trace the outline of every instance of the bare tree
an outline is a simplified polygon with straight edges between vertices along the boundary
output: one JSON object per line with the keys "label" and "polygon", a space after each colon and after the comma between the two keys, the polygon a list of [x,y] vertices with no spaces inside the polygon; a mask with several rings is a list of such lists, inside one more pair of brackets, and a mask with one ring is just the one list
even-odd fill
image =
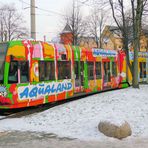
{"label": "bare tree", "polygon": [[[129,5],[130,5],[132,13],[132,19],[131,17],[132,23],[132,24],[133,25],[129,26],[126,19],[126,10],[125,3],[122,1],[124,0],[109,0],[110,5],[112,10],[113,17],[118,27],[122,34],[123,38],[123,43],[126,54],[126,59],[131,72],[133,77],[133,86],[134,88],[138,88],[139,87],[138,80],[138,51],[140,46],[139,45],[141,30],[141,26],[142,16],[145,4],[146,4],[147,0],[131,0]],[[134,50],[134,63],[133,72],[132,69],[132,65],[130,64],[129,57],[129,50],[128,46],[129,40],[129,35],[130,30],[132,31]]]}
{"label": "bare tree", "polygon": [[65,21],[66,19],[66,24],[67,24],[71,27],[73,38],[73,45],[78,45],[79,39],[79,37],[83,35],[84,31],[84,23],[82,17],[82,15],[80,11],[80,6],[79,8],[78,4],[76,0],[73,0],[71,12],[67,15],[66,14]]}
{"label": "bare tree", "polygon": [[119,29],[120,30],[123,37],[123,44],[126,54],[127,58],[127,62],[131,72],[132,74],[132,67],[129,60],[129,50],[128,46],[129,36],[128,37],[129,27],[127,23],[126,25],[125,12],[124,7],[123,0],[119,0],[115,2],[113,0],[109,0],[111,6],[112,12],[113,17]]}
{"label": "bare tree", "polygon": [[132,11],[133,25],[133,33],[134,41],[133,39],[134,55],[134,61],[133,70],[134,68],[133,75],[133,87],[135,88],[139,88],[138,77],[138,52],[140,48],[140,39],[142,27],[142,18],[144,10],[145,5],[146,7],[147,0],[131,0]]}
{"label": "bare tree", "polygon": [[0,11],[0,27],[1,41],[8,41],[16,39],[20,39],[28,36],[28,31],[26,27],[25,28],[24,23],[22,15],[18,14],[16,8],[12,6],[12,4],[10,5],[5,5],[1,6]]}
{"label": "bare tree", "polygon": [[87,17],[87,29],[85,30],[88,30],[88,34],[91,34],[89,35],[95,38],[95,40],[97,47],[103,48],[102,47],[102,42],[101,38],[99,41],[99,37],[100,37],[105,26],[105,25],[107,18],[106,14],[102,8],[101,10],[99,9],[94,7],[94,9],[92,11],[91,15]]}

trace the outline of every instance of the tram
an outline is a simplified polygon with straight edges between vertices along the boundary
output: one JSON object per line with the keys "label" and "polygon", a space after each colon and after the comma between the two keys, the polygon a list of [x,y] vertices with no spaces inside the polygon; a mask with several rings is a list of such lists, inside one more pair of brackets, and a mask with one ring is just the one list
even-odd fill
{"label": "tram", "polygon": [[[128,84],[131,83],[132,79],[130,72],[126,65],[126,57],[124,51],[118,51],[99,49],[96,48],[88,49],[82,47],[59,44],[54,44],[46,42],[39,41],[23,40],[17,41],[12,41],[4,43],[0,43],[0,109],[10,109],[30,107],[53,102],[67,99],[75,96],[98,92],[100,91],[118,88],[128,87]],[[148,52],[144,52],[139,54],[139,82],[148,82]],[[132,52],[131,55],[131,63],[132,61]]]}

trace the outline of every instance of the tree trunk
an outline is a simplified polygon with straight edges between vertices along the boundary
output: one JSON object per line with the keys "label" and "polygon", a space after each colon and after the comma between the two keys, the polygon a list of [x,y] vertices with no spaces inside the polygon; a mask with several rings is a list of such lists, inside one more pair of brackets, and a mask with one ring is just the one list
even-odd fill
{"label": "tree trunk", "polygon": [[134,66],[133,81],[133,87],[135,88],[139,88],[138,75],[138,52],[140,48],[140,42],[141,28],[141,24],[143,9],[143,0],[137,0],[137,5],[136,14],[136,18],[134,28],[135,32],[134,47]]}
{"label": "tree trunk", "polygon": [[129,51],[128,44],[128,40],[126,39],[124,39],[123,44],[124,42],[124,47],[126,55],[126,62],[129,69],[133,77],[133,75],[132,66],[130,62]]}
{"label": "tree trunk", "polygon": [[138,42],[139,42],[138,38],[136,39],[135,39],[134,43],[135,41],[134,46],[134,57],[133,70],[133,88],[139,88],[138,75],[138,50],[139,50],[138,46]]}
{"label": "tree trunk", "polygon": [[128,47],[125,47],[126,59],[126,67],[127,65],[126,74],[126,78],[127,82],[129,82],[128,71],[129,69],[130,71],[130,72],[133,78],[133,73],[132,66],[130,62],[129,54],[129,50]]}

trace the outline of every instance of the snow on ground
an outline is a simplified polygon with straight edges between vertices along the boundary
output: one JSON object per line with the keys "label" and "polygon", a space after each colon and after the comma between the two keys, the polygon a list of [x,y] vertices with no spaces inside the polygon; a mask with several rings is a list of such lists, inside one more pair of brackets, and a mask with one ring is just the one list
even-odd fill
{"label": "snow on ground", "polygon": [[137,137],[148,137],[148,85],[140,85],[140,89],[136,89],[130,88],[101,93],[91,96],[78,100],[67,103],[50,109],[43,112],[32,115],[26,117],[10,119],[0,120],[0,131],[11,131],[15,130],[20,131],[27,131],[51,133],[57,134],[60,137],[65,137],[76,138],[84,140],[100,140],[106,137],[98,131],[98,125],[100,121],[105,120],[110,120],[111,122],[119,124],[125,120],[131,125],[132,131],[132,138]]}

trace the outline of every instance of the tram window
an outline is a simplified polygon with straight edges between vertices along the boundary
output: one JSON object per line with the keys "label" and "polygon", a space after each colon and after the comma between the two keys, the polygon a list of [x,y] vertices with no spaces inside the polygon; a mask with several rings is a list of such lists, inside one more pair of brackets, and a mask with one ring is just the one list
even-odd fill
{"label": "tram window", "polygon": [[88,80],[93,80],[94,78],[94,62],[88,62]]}
{"label": "tram window", "polygon": [[58,61],[57,66],[58,64],[58,78],[59,80],[66,79],[70,79],[71,77],[71,62],[69,61]]}
{"label": "tram window", "polygon": [[146,62],[140,62],[140,78],[146,78]]}
{"label": "tram window", "polygon": [[75,79],[79,79],[79,71],[78,66],[79,68],[79,64],[76,60],[74,64],[75,72]]}
{"label": "tram window", "polygon": [[54,61],[49,61],[51,62],[45,62],[45,68],[46,66],[45,75],[45,79],[48,80],[55,80],[55,68]]}
{"label": "tram window", "polygon": [[104,62],[104,81],[106,82],[110,82],[110,62]]}
{"label": "tram window", "polygon": [[116,62],[112,62],[112,76],[116,77],[117,75],[117,66]]}
{"label": "tram window", "polygon": [[39,77],[40,81],[44,81],[45,79],[45,63],[44,65],[45,62],[44,61],[40,61],[39,64]]}
{"label": "tram window", "polygon": [[40,61],[39,64],[39,75],[40,81],[55,80],[55,69],[54,62],[52,61]]}
{"label": "tram window", "polygon": [[18,81],[18,62],[16,61],[12,61],[10,64],[9,72],[8,83],[17,83]]}
{"label": "tram window", "polygon": [[96,62],[96,79],[101,79],[101,62]]}
{"label": "tram window", "polygon": [[28,61],[23,61],[21,62],[20,63],[20,67],[21,81],[20,79],[21,83],[23,83],[29,82],[29,65]]}

